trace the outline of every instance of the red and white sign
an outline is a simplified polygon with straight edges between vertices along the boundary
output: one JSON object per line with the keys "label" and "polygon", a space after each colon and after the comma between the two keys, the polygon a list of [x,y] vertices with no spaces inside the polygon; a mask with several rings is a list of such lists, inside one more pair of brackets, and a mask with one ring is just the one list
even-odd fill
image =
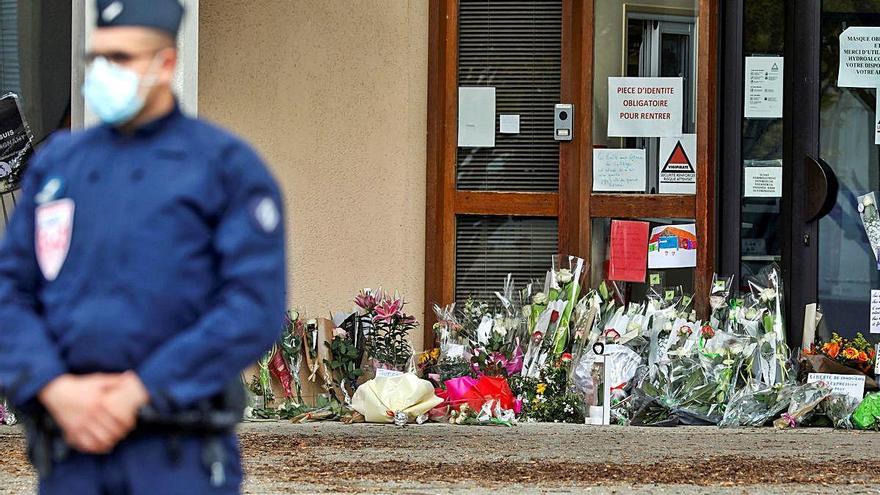
{"label": "red and white sign", "polygon": [[35,212],[35,246],[37,262],[45,279],[51,281],[56,279],[66,259],[70,246],[72,235],[75,205],[72,199],[66,198],[37,206]]}
{"label": "red and white sign", "polygon": [[665,137],[680,136],[683,131],[683,78],[679,77],[652,78],[646,77],[609,77],[608,117],[608,137]]}
{"label": "red and white sign", "polygon": [[659,154],[659,193],[685,194],[696,194],[696,134],[688,134],[678,137],[660,139]]}

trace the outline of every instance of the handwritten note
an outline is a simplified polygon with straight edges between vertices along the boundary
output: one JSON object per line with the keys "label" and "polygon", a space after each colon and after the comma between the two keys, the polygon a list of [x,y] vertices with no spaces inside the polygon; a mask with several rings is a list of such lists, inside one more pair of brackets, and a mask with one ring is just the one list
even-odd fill
{"label": "handwritten note", "polygon": [[835,393],[851,396],[860,402],[864,396],[865,380],[865,375],[848,375],[820,373],[809,373],[807,382],[810,383],[822,382]]}
{"label": "handwritten note", "polygon": [[870,311],[870,334],[876,334],[880,333],[880,290],[871,290]]}
{"label": "handwritten note", "polygon": [[646,186],[646,153],[644,149],[593,149],[593,191],[600,192],[645,192]]}
{"label": "handwritten note", "polygon": [[637,221],[624,221],[612,220],[611,225],[611,233],[608,275],[609,280],[644,283],[647,271],[647,252],[646,247],[650,223]]}

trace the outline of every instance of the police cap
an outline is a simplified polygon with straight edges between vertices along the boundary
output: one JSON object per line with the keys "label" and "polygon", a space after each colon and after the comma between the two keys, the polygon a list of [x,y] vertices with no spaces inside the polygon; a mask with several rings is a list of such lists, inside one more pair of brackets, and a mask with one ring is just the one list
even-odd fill
{"label": "police cap", "polygon": [[176,38],[185,11],[180,0],[96,0],[97,6],[97,27],[136,26],[152,28],[165,32]]}

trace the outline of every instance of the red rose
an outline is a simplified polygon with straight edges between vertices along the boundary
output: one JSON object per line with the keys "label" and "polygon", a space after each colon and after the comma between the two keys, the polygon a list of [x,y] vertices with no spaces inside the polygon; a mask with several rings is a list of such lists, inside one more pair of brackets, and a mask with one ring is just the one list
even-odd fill
{"label": "red rose", "polygon": [[572,355],[569,353],[563,353],[560,358],[563,363],[567,363],[572,361]]}
{"label": "red rose", "polygon": [[709,325],[704,325],[701,330],[701,334],[704,338],[709,339],[713,338],[715,335],[715,330]]}
{"label": "red rose", "polygon": [[551,313],[551,317],[550,319],[551,323],[555,323],[558,321],[559,317],[559,313],[558,311],[554,311]]}

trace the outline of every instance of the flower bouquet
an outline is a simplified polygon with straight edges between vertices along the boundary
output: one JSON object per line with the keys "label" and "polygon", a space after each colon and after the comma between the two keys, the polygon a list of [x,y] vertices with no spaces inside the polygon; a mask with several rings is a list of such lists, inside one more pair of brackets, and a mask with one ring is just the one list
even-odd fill
{"label": "flower bouquet", "polygon": [[511,380],[511,387],[516,395],[522,402],[521,420],[537,422],[572,423],[582,423],[585,417],[584,402],[582,396],[570,391],[568,377],[572,359],[568,353],[564,353],[559,359],[540,369],[537,376],[518,375]]}
{"label": "flower bouquet", "polygon": [[546,275],[544,291],[533,295],[529,323],[529,346],[524,358],[523,374],[536,378],[546,364],[557,359],[570,348],[570,325],[572,316],[580,294],[580,281],[584,274],[584,260],[576,257],[559,255],[553,258],[553,267]]}
{"label": "flower bouquet", "polygon": [[784,306],[781,269],[773,263],[761,270],[755,279],[749,281],[750,293],[750,299],[756,307],[763,310],[763,333],[760,344],[761,354],[765,361],[763,381],[770,386],[787,381],[791,371],[790,354],[785,329]]}
{"label": "flower bouquet", "polygon": [[863,337],[862,333],[857,333],[853,340],[842,338],[838,333],[833,333],[831,339],[826,342],[819,341],[818,345],[813,343],[808,354],[823,356],[835,362],[867,375],[872,373],[876,359],[874,346]]}
{"label": "flower bouquet", "polygon": [[305,334],[305,325],[300,319],[298,311],[292,310],[286,314],[285,321],[285,327],[279,345],[282,356],[292,377],[296,392],[296,402],[299,406],[303,404],[302,389],[300,374],[303,355],[303,346]]}
{"label": "flower bouquet", "polygon": [[405,372],[413,368],[413,351],[408,339],[410,332],[418,327],[418,323],[414,317],[404,312],[405,303],[403,298],[396,294],[392,296],[383,294],[373,308],[372,327],[370,334],[366,336],[366,348],[375,368]]}

